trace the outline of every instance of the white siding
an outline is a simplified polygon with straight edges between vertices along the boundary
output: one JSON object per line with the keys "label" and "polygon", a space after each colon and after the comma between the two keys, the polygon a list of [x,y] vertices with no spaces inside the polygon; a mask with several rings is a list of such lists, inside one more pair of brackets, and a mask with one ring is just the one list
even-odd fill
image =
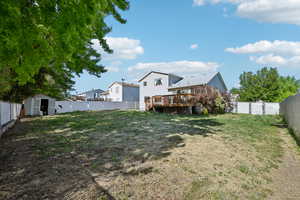
{"label": "white siding", "polygon": [[[140,88],[140,96],[139,100],[140,106],[140,110],[145,110],[145,106],[144,99],[146,97],[150,97],[158,95],[164,95],[173,94],[170,92],[168,92],[169,82],[169,76],[167,75],[156,73],[150,73],[146,78],[139,82]],[[162,85],[158,86],[155,86],[155,79],[157,79],[160,78],[162,79]],[[144,86],[144,82],[147,82],[147,86]]]}
{"label": "white siding", "polygon": [[122,96],[123,98],[123,88],[122,88],[123,86],[122,85],[118,83],[114,83],[109,89],[109,93],[108,98],[112,100],[110,101],[117,102],[121,102],[123,101]]}

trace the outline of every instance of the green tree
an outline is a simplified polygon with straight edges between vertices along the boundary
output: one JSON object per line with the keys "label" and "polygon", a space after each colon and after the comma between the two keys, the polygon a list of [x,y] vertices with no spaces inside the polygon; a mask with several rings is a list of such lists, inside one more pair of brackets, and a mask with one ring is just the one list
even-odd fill
{"label": "green tree", "polygon": [[288,76],[286,77],[281,77],[280,80],[280,95],[277,100],[277,101],[281,102],[282,101],[290,96],[295,95],[298,91],[300,87],[300,80],[296,80],[295,77]]}
{"label": "green tree", "polygon": [[294,95],[299,87],[299,81],[292,77],[284,77],[280,76],[276,68],[265,68],[258,70],[256,74],[249,72],[244,72],[240,77],[240,83],[241,87],[239,89],[235,89],[232,91],[236,94],[239,94],[239,101],[250,101],[252,102],[261,100],[267,102],[281,102],[290,95]]}
{"label": "green tree", "polygon": [[118,10],[127,10],[130,4],[125,0],[53,0],[49,1],[45,0],[2,0],[0,5],[0,99],[15,101],[20,101],[28,96],[41,92],[54,96],[60,95],[70,89],[74,83],[72,79],[75,75],[79,75],[85,70],[91,74],[100,77],[101,73],[105,72],[104,66],[99,64],[101,57],[92,47],[91,39],[98,39],[102,48],[109,53],[113,53],[107,44],[104,37],[111,29],[104,21],[106,16],[111,15],[121,23],[127,22],[119,15]]}

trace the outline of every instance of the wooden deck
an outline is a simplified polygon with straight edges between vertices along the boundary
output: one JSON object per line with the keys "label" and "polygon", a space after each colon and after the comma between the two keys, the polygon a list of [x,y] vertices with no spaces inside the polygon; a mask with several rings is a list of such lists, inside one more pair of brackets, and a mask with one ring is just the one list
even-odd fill
{"label": "wooden deck", "polygon": [[196,102],[196,95],[192,94],[178,94],[174,95],[168,95],[158,96],[154,96],[150,98],[145,101],[147,109],[147,110],[151,110],[152,108],[159,107],[186,107],[195,106]]}

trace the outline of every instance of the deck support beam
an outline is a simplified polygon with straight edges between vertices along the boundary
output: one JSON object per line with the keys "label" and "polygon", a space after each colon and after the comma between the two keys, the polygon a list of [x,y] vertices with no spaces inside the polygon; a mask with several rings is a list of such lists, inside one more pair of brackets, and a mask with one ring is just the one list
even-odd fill
{"label": "deck support beam", "polygon": [[188,106],[187,108],[188,110],[188,114],[193,114],[192,111],[192,106]]}

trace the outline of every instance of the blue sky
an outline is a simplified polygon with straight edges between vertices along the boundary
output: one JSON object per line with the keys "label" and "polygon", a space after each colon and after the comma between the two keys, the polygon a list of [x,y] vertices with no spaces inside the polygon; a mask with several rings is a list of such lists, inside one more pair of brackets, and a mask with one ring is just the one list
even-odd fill
{"label": "blue sky", "polygon": [[[152,70],[175,73],[183,76],[187,76],[220,71],[226,83],[229,88],[238,86],[239,76],[243,71],[256,71],[264,66],[277,67],[281,75],[292,75],[300,80],[300,1],[291,0],[171,0],[131,0],[129,11],[121,12],[123,17],[127,19],[127,24],[120,24],[110,17],[106,20],[113,30],[107,37],[108,42],[114,51],[113,55],[104,54],[101,63],[108,67],[109,72],[103,74],[100,79],[85,73],[80,78],[76,78],[75,90],[80,92],[94,88],[106,89],[114,81],[120,81],[122,77],[128,82],[134,82],[145,73]],[[94,40],[96,49],[102,52],[101,48]]]}

